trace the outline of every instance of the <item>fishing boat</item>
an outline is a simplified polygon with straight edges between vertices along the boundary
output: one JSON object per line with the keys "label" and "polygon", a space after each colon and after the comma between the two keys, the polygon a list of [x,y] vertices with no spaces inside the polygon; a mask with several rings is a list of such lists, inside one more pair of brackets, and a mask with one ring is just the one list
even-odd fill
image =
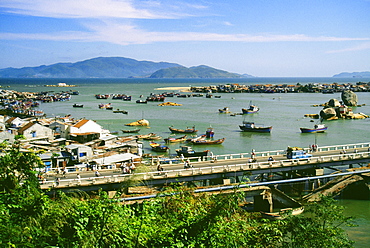
{"label": "fishing boat", "polygon": [[110,103],[106,104],[100,104],[97,106],[101,109],[106,109],[111,110],[114,108],[110,105],[112,104]]}
{"label": "fishing boat", "polygon": [[195,132],[199,131],[194,128],[196,127],[184,129],[179,129],[173,128],[171,125],[169,128],[172,133],[188,133],[186,134],[197,133]]}
{"label": "fishing boat", "polygon": [[117,109],[112,111],[114,112],[112,113],[117,113],[128,114],[128,111]]}
{"label": "fishing boat", "polygon": [[95,95],[96,99],[106,99],[110,98],[110,95],[108,94],[97,94]]}
{"label": "fishing boat", "polygon": [[191,143],[195,145],[211,145],[222,144],[224,142],[225,138],[220,138],[222,139],[212,140],[202,139],[196,140],[192,140]]}
{"label": "fishing boat", "polygon": [[153,151],[160,152],[165,152],[169,150],[169,147],[164,145],[162,145],[158,143],[154,142],[150,142],[150,145]]}
{"label": "fishing boat", "polygon": [[278,212],[271,212],[273,213],[265,212],[261,212],[262,216],[262,217],[270,219],[279,220],[283,219],[290,215],[298,215],[302,213],[303,213],[304,209],[303,205],[302,207],[294,208],[288,208],[282,209]]}
{"label": "fishing boat", "polygon": [[137,137],[138,139],[151,140],[157,140],[161,139],[161,137],[154,133],[148,133],[150,134],[142,135],[138,135]]}
{"label": "fishing boat", "polygon": [[219,113],[230,113],[230,111],[228,107],[224,107],[223,109],[219,109]]}
{"label": "fishing boat", "polygon": [[240,129],[245,132],[257,132],[266,133],[270,133],[272,129],[272,126],[256,126],[254,122],[251,122],[243,121],[243,125],[239,125]]}
{"label": "fishing boat", "polygon": [[73,107],[76,108],[83,108],[84,105],[82,104],[73,104]]}
{"label": "fishing boat", "polygon": [[313,128],[300,128],[301,132],[304,133],[321,133],[326,131],[327,130],[327,126],[326,128],[325,124],[315,124]]}
{"label": "fishing boat", "polygon": [[203,157],[208,155],[209,150],[198,151],[194,151],[191,146],[182,146],[178,149],[176,149],[176,154],[177,152],[178,156],[189,157]]}
{"label": "fishing boat", "polygon": [[174,137],[169,137],[164,139],[165,142],[168,143],[175,143],[182,142],[186,141],[187,137],[187,135],[184,135],[184,136],[176,138]]}
{"label": "fishing boat", "polygon": [[137,100],[136,103],[143,104],[147,104],[147,100]]}
{"label": "fishing boat", "polygon": [[120,130],[124,133],[137,133],[142,129],[134,129],[132,130]]}
{"label": "fishing boat", "polygon": [[256,113],[260,110],[259,109],[257,106],[253,105],[252,106],[252,102],[250,102],[249,108],[245,109],[247,108],[242,108],[242,113],[245,114],[251,114]]}

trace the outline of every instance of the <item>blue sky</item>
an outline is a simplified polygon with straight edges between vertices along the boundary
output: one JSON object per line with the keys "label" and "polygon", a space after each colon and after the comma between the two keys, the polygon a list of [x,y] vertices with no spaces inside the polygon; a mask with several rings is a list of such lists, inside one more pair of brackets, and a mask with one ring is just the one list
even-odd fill
{"label": "blue sky", "polygon": [[0,0],[0,68],[13,67],[17,68],[31,66],[48,65],[60,62],[75,62],[96,57],[120,56],[141,60],[174,62],[188,67],[192,66],[205,65],[241,74],[245,73],[260,77],[328,77],[341,72],[370,71],[370,0],[176,0]]}

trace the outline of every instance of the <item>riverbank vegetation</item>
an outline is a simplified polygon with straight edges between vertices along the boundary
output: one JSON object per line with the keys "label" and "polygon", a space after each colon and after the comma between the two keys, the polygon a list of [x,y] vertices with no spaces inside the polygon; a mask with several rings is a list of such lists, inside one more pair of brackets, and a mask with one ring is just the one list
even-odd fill
{"label": "riverbank vegetation", "polygon": [[172,188],[169,193],[177,193],[134,204],[124,204],[114,199],[109,199],[105,192],[100,192],[99,197],[90,197],[82,192],[71,194],[59,193],[51,198],[41,191],[33,167],[41,162],[33,152],[20,152],[16,146],[9,150],[3,149],[3,153],[0,157],[0,231],[0,247],[47,247],[51,246],[64,247],[312,247],[352,247],[352,242],[341,227],[351,223],[351,219],[343,215],[343,208],[336,205],[333,199],[325,198],[306,207],[305,214],[297,216],[288,216],[282,220],[262,219],[260,213],[247,212],[242,206],[245,198],[242,193],[212,195],[204,194],[195,195],[183,188]]}

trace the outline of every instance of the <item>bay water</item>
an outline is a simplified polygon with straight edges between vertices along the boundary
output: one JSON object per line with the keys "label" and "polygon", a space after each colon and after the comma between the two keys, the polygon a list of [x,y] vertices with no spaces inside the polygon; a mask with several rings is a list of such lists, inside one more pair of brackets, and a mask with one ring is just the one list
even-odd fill
{"label": "bay water", "polygon": [[[137,104],[136,100],[144,100],[151,93],[159,94],[165,92],[180,92],[172,89],[176,87],[204,86],[235,83],[248,85],[261,84],[306,84],[310,83],[329,84],[334,82],[343,83],[369,82],[370,79],[346,78],[249,78],[245,79],[0,79],[0,86],[4,89],[33,92],[48,91],[60,92],[70,90],[78,90],[80,95],[73,95],[71,101],[47,103],[41,103],[39,107],[49,117],[70,115],[75,118],[85,118],[94,120],[105,128],[111,131],[119,131],[119,135],[123,135],[121,129],[130,129],[125,124],[144,118],[150,122],[149,128],[141,127],[140,134],[155,133],[161,137],[166,138],[172,135],[168,128],[170,126],[183,129],[187,127],[194,127],[199,130],[198,134],[204,134],[208,127],[214,128],[215,134],[214,139],[226,138],[225,142],[221,145],[194,147],[195,150],[209,149],[215,154],[233,154],[249,152],[253,149],[257,151],[285,150],[288,146],[308,147],[316,142],[320,146],[361,143],[370,141],[370,119],[323,121],[328,127],[327,133],[311,134],[304,134],[300,133],[300,127],[312,127],[318,121],[304,116],[306,114],[318,114],[323,107],[312,107],[312,105],[325,103],[333,98],[341,100],[340,93],[329,94],[313,93],[276,93],[272,94],[250,93],[213,93],[221,98],[192,97],[182,98],[176,97],[166,98],[165,102],[175,102],[183,106],[158,106],[159,102],[148,102],[148,104]],[[353,228],[348,228],[348,233],[352,239],[356,240],[356,247],[368,247],[370,240],[367,234],[370,230],[370,208],[369,201],[341,200],[339,204],[346,206],[349,214],[359,218],[359,227]],[[241,132],[239,126],[244,120],[254,122],[258,125],[273,126],[271,134],[264,134]],[[365,105],[360,107],[353,107],[353,113],[361,112],[370,115],[370,92],[357,92],[358,104]],[[220,114],[218,110],[227,106],[232,113],[241,113],[243,108],[248,108],[250,101],[261,109],[258,113],[250,115],[240,115]],[[95,99],[94,94],[124,94],[132,96],[132,101],[115,100],[111,98],[107,99]],[[127,115],[97,108],[99,103],[111,103],[114,108],[128,111]],[[56,85],[61,82],[72,85],[77,87],[47,87],[43,85]],[[179,148],[179,144],[170,144],[170,154],[175,156],[175,149]],[[144,148],[146,153],[153,153],[148,143],[144,141]],[[84,108],[72,108],[73,103],[84,104]]]}

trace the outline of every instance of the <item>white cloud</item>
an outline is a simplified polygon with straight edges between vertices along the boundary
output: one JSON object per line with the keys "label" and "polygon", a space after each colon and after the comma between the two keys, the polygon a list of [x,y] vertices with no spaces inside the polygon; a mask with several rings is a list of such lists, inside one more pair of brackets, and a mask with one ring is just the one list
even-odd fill
{"label": "white cloud", "polygon": [[[148,19],[157,18],[170,18],[172,14],[159,14],[160,12],[156,13],[145,8],[136,8],[133,0],[2,0],[0,3],[0,7],[6,8],[5,12],[23,15],[44,17],[61,18],[137,18]],[[152,2],[152,5],[147,6],[153,6],[154,2]]]}
{"label": "white cloud", "polygon": [[370,48],[370,42],[364,42],[366,43],[362,43],[356,46],[343,49],[337,50],[326,51],[328,52],[326,53],[332,54],[336,53],[340,53],[356,51],[369,50]]}
{"label": "white cloud", "polygon": [[[34,33],[36,34],[22,33],[18,34],[14,33],[0,33],[0,39],[5,40],[42,40],[65,41],[105,42],[123,45],[134,44],[146,44],[158,42],[168,42],[201,41],[238,42],[319,42],[359,41],[366,41],[370,40],[369,38],[328,37],[324,36],[316,37],[307,36],[302,34],[284,35],[277,35],[263,34],[259,35],[237,34],[204,33],[196,32],[153,32],[140,29],[133,25],[127,24],[122,24],[110,21],[105,21],[98,24],[87,24],[86,27],[92,32],[70,32],[44,33]],[[365,44],[351,50],[369,48],[370,43],[364,43]]]}

